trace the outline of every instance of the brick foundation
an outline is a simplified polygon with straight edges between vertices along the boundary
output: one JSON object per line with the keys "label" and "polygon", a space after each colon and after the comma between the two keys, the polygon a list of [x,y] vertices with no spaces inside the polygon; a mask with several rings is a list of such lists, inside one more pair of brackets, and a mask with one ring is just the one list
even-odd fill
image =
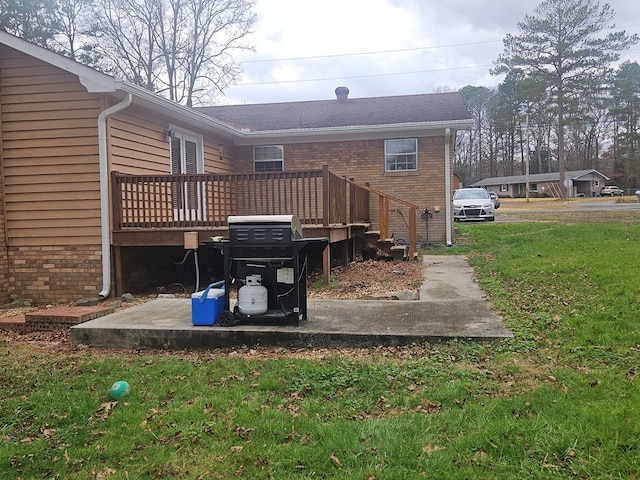
{"label": "brick foundation", "polygon": [[83,297],[96,296],[102,288],[102,276],[101,253],[99,246],[48,246],[44,247],[31,246],[27,247],[10,247],[8,253],[9,267],[8,294],[21,298],[30,299],[36,304],[57,303],[73,301]]}

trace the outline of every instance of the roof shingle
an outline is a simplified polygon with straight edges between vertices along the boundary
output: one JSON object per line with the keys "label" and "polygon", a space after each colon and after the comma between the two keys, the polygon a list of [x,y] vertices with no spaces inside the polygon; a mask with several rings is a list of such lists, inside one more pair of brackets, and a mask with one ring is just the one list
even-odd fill
{"label": "roof shingle", "polygon": [[235,105],[196,107],[199,112],[226,123],[238,129],[258,132],[267,131],[364,126],[373,126],[454,121],[469,121],[471,118],[465,102],[458,92],[445,93],[349,99],[345,102],[330,100],[278,103]]}

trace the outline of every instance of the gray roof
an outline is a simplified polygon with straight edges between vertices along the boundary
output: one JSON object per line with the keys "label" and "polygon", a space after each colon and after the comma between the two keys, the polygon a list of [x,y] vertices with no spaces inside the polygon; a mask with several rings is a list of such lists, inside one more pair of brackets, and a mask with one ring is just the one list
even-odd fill
{"label": "gray roof", "polygon": [[[514,176],[496,177],[488,178],[472,183],[471,186],[479,186],[502,185],[526,183],[526,175],[518,175]],[[609,178],[594,169],[588,169],[590,170],[567,171],[565,173],[565,180],[577,180],[588,175],[597,175],[608,181]],[[538,183],[536,182],[555,181],[559,181],[559,172],[553,172],[551,173],[533,174],[529,175],[529,182]]]}
{"label": "gray roof", "polygon": [[363,126],[373,126],[409,124],[470,122],[471,118],[465,102],[459,92],[446,93],[347,99],[343,103],[336,99],[330,100],[276,103],[196,107],[197,111],[242,130],[257,131],[291,130]]}

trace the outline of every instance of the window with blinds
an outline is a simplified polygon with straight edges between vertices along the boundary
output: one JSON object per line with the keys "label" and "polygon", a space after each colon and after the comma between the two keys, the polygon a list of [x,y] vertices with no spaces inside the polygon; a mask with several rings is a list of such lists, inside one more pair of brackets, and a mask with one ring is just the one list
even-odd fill
{"label": "window with blinds", "polygon": [[[171,175],[191,175],[203,172],[202,147],[202,138],[188,133],[173,130],[173,135],[170,142]],[[200,183],[194,178],[184,177],[177,177],[172,183],[172,203],[174,211],[181,220],[199,219],[203,217],[204,202],[203,197],[204,192]]]}

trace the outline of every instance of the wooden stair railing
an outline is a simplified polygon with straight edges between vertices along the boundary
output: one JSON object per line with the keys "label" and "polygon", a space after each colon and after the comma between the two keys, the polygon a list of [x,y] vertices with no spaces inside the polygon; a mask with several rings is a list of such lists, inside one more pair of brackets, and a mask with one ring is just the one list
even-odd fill
{"label": "wooden stair railing", "polygon": [[[416,219],[418,206],[397,197],[384,193],[369,186],[358,184],[352,180],[343,179],[348,183],[359,189],[361,189],[378,196],[379,218],[379,236],[378,240],[384,242],[389,240],[389,221],[390,205],[392,201],[408,209],[408,216],[409,236],[407,258],[412,259],[417,255],[417,223]],[[379,246],[383,246],[377,242]]]}

